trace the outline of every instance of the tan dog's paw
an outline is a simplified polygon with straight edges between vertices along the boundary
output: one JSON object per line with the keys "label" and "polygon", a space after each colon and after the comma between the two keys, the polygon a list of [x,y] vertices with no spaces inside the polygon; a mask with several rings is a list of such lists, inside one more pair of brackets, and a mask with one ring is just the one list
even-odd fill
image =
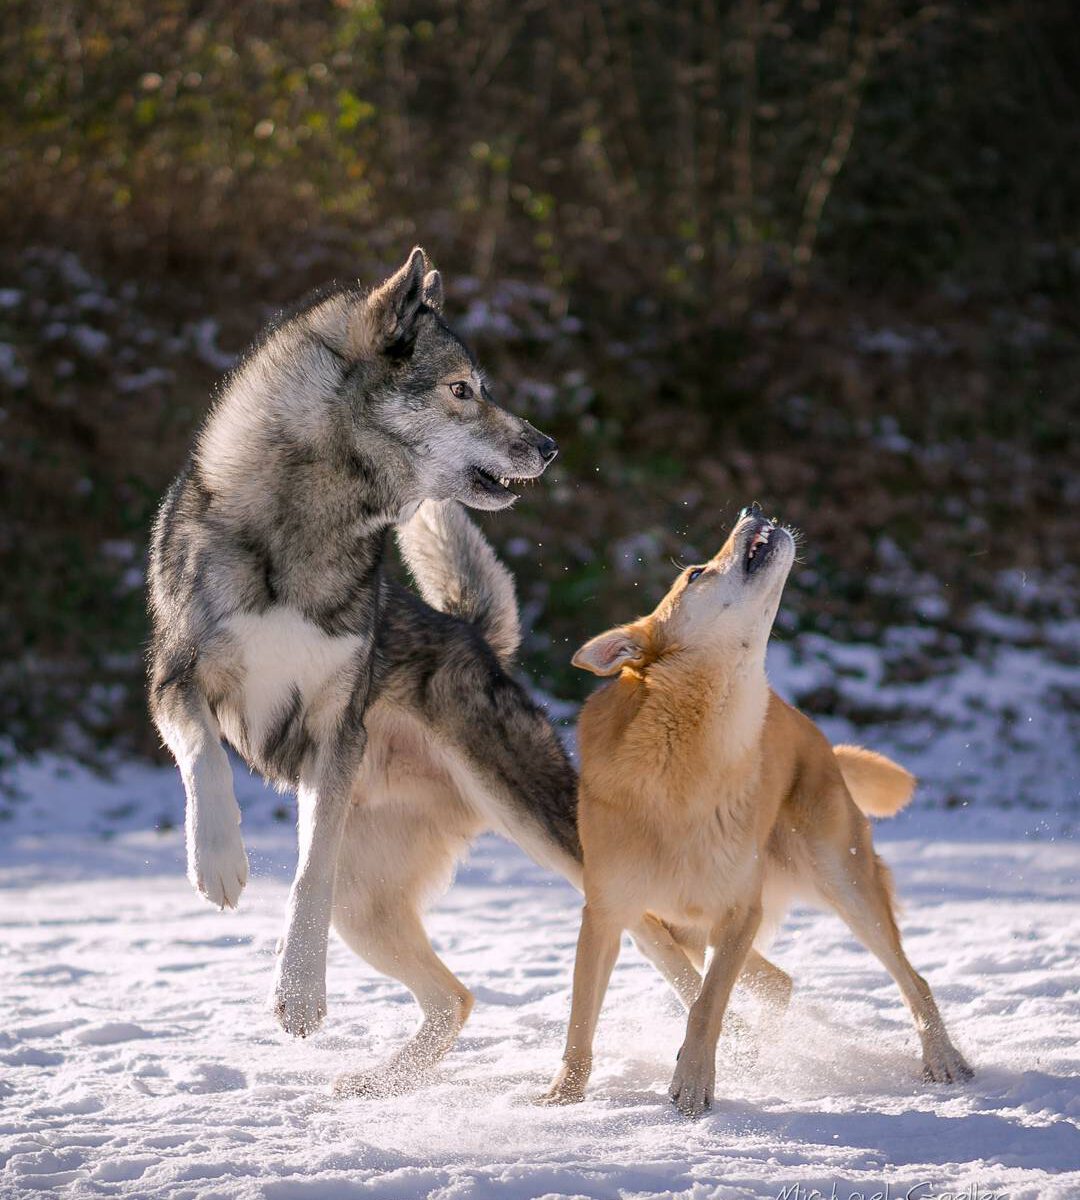
{"label": "tan dog's paw", "polygon": [[974,1077],[974,1071],[966,1062],[960,1052],[947,1040],[942,1044],[927,1050],[924,1056],[923,1076],[927,1081],[948,1084],[957,1084],[969,1081]]}
{"label": "tan dog's paw", "polygon": [[677,1109],[686,1116],[696,1117],[701,1115],[711,1106],[714,1097],[715,1075],[715,1064],[684,1046],[680,1053],[669,1091],[669,1097]]}

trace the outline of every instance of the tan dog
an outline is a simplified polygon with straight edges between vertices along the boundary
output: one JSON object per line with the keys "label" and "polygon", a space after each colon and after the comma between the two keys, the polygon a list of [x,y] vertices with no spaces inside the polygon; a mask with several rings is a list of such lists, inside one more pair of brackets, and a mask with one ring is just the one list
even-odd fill
{"label": "tan dog", "polygon": [[[764,672],[767,641],[796,549],[792,534],[762,517],[757,506],[744,511],[722,550],[707,565],[684,570],[653,614],[588,641],[574,657],[575,665],[616,680],[590,697],[580,720],[581,771],[578,823],[584,851],[585,904],[576,960],[572,1010],[563,1065],[543,1101],[563,1104],[581,1099],[591,1069],[593,1033],[624,929],[638,927],[647,912],[671,932],[668,968],[693,1001],[669,1096],[683,1113],[700,1114],[713,1100],[716,1046],[730,993],[739,974],[780,1007],[786,1004],[791,980],[753,951],[755,940],[777,924],[796,895],[834,909],[893,976],[913,1014],[922,1045],[926,1079],[952,1084],[973,1074],[950,1041],[929,987],[907,961],[897,929],[889,870],[873,851],[868,815],[891,816],[908,802],[916,780],[896,763],[864,749],[831,745],[811,721],[771,692]],[[706,943],[715,951],[696,1000],[697,975],[687,953],[700,964]]]}

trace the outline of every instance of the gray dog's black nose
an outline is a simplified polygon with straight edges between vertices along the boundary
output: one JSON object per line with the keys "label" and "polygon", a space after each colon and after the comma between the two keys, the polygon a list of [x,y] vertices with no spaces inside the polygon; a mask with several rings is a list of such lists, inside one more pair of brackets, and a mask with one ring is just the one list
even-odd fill
{"label": "gray dog's black nose", "polygon": [[558,453],[558,446],[554,439],[545,436],[540,442],[537,448],[544,462],[547,463],[551,462]]}

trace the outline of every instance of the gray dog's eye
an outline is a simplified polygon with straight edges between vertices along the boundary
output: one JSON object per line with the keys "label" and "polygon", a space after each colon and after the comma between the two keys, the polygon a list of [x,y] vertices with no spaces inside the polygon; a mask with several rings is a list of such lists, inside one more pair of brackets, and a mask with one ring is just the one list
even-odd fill
{"label": "gray dog's eye", "polygon": [[455,398],[466,399],[473,397],[473,391],[470,385],[466,382],[462,381],[451,383],[450,389]]}
{"label": "gray dog's eye", "polygon": [[688,584],[692,583],[705,572],[705,567],[696,567],[689,572],[687,579]]}

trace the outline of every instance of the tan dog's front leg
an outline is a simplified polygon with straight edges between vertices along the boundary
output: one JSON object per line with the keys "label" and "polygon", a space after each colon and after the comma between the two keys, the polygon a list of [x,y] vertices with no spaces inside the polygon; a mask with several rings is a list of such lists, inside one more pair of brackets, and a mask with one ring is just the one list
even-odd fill
{"label": "tan dog's front leg", "polygon": [[669,1094],[676,1107],[686,1115],[698,1116],[711,1105],[714,1093],[716,1049],[728,1000],[759,927],[762,914],[760,905],[756,900],[752,905],[734,907],[713,935],[715,952],[698,997],[690,1010],[684,1043],[680,1051]]}
{"label": "tan dog's front leg", "polygon": [[585,1086],[591,1073],[593,1040],[599,1014],[613,968],[618,956],[622,925],[609,914],[597,911],[595,906],[587,902],[583,909],[575,963],[571,1014],[562,1066],[556,1075],[548,1092],[537,1101],[542,1104],[571,1104],[583,1099]]}

